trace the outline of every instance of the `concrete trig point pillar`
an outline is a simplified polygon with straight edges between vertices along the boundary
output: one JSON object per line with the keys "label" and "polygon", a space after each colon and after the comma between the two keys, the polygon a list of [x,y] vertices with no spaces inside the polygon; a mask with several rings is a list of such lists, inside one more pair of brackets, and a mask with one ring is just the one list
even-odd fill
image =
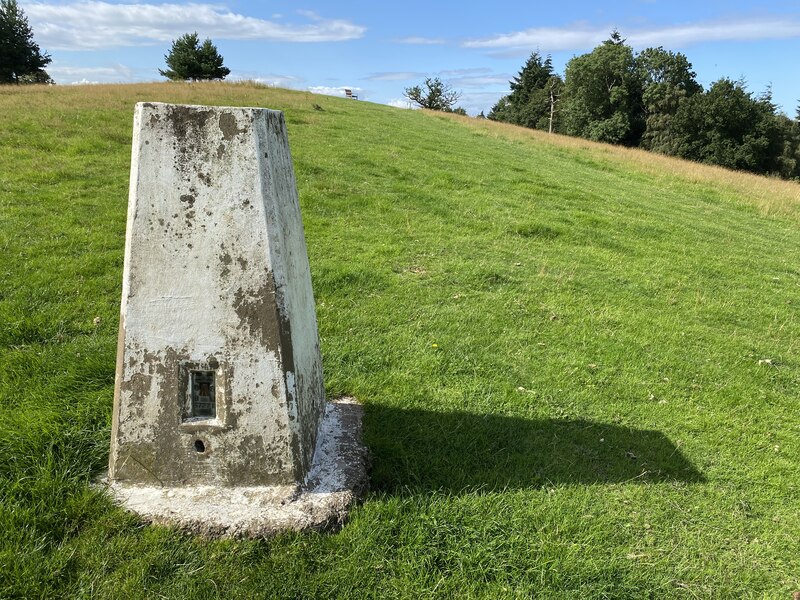
{"label": "concrete trig point pillar", "polygon": [[340,522],[365,482],[364,450],[360,443],[360,407],[350,402],[325,403],[311,278],[283,114],[275,110],[140,103],[136,105],[109,478],[110,490],[123,504],[153,522],[172,523],[198,532],[226,535],[265,535],[279,530],[317,527]]}

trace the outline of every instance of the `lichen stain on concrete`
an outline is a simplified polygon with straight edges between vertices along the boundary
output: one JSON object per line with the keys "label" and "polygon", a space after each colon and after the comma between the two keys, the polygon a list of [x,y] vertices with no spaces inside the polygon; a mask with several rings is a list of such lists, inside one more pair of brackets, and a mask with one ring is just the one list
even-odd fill
{"label": "lichen stain on concrete", "polygon": [[[232,258],[229,253],[226,251],[220,255],[220,261],[223,266],[220,271],[221,278],[227,278],[230,273],[230,265],[233,263]],[[222,246],[224,250],[224,243]]]}
{"label": "lichen stain on concrete", "polygon": [[172,126],[173,133],[177,143],[187,142],[191,129],[195,132],[205,127],[208,120],[212,116],[212,111],[195,109],[189,106],[173,105],[168,108],[168,118]]}
{"label": "lichen stain on concrete", "polygon": [[294,373],[295,369],[293,348],[291,330],[291,323],[287,315],[281,313],[278,329],[281,352],[282,367],[285,372],[290,373]]}
{"label": "lichen stain on concrete", "polygon": [[[256,464],[266,456],[264,438],[253,434],[248,434],[241,438],[235,448],[237,457],[246,468],[251,464]],[[240,477],[238,473],[234,478],[235,481],[246,479],[246,477]]]}
{"label": "lichen stain on concrete", "polygon": [[[167,120],[171,126],[173,137],[177,145],[178,152],[175,157],[175,164],[179,171],[185,172],[196,168],[198,162],[198,155],[205,147],[204,141],[207,136],[202,132],[214,112],[210,110],[200,110],[194,107],[178,105],[172,105],[167,108]],[[187,181],[192,178],[187,176]]]}
{"label": "lichen stain on concrete", "polygon": [[219,127],[225,141],[228,141],[232,139],[237,135],[241,133],[245,133],[248,129],[239,129],[234,115],[230,113],[223,113],[219,118]]}
{"label": "lichen stain on concrete", "polygon": [[[180,366],[181,361],[189,360],[190,355],[187,348],[182,348],[180,351],[168,346],[164,351],[163,358],[155,365],[155,371],[159,378],[159,384],[158,395],[160,399],[171,398],[182,398],[179,382]],[[162,410],[161,414],[165,416],[166,425],[177,423],[180,419],[180,404],[176,402],[174,403],[167,403],[161,402],[162,409],[166,406],[170,408],[170,411]]]}
{"label": "lichen stain on concrete", "polygon": [[122,472],[129,476],[137,476],[144,481],[149,481],[153,483],[163,483],[156,473],[156,460],[157,452],[152,444],[144,443],[139,443],[132,449],[125,452],[124,457],[118,467],[118,472]]}
{"label": "lichen stain on concrete", "polygon": [[152,378],[149,374],[141,373],[134,373],[130,379],[122,381],[120,386],[122,391],[133,395],[139,397],[146,395],[150,389]]}
{"label": "lichen stain on concrete", "polygon": [[180,196],[180,201],[183,202],[187,203],[190,208],[194,207],[195,199],[194,195],[188,194],[184,194]]}
{"label": "lichen stain on concrete", "polygon": [[[139,370],[120,383],[122,393],[129,393],[127,404],[128,408],[136,407],[138,428],[132,431],[128,425],[120,437],[120,457],[125,456],[126,460],[118,461],[115,476],[121,479],[142,479],[155,483],[176,482],[185,480],[188,469],[187,458],[181,459],[174,451],[182,442],[177,430],[181,417],[183,392],[180,388],[180,363],[190,358],[186,348],[178,349],[168,347],[160,352],[142,352],[137,348],[129,348],[132,354],[141,357],[130,367]],[[143,417],[145,404],[154,404],[151,398],[153,380],[156,384],[155,394],[158,407],[157,413],[147,418]],[[141,423],[148,423],[142,428]],[[144,442],[145,438],[153,441]]]}
{"label": "lichen stain on concrete", "polygon": [[278,353],[282,341],[280,328],[278,324],[274,285],[271,273],[258,289],[246,291],[240,287],[234,294],[233,307],[242,325],[248,327],[250,335],[266,350]]}

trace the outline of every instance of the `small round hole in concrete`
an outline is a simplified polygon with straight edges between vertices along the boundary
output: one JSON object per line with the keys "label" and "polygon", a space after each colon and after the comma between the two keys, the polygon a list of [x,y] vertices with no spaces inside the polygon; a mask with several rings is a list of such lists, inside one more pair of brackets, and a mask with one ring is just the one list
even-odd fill
{"label": "small round hole in concrete", "polygon": [[204,453],[206,449],[205,445],[203,441],[198,439],[194,443],[194,449],[199,453]]}

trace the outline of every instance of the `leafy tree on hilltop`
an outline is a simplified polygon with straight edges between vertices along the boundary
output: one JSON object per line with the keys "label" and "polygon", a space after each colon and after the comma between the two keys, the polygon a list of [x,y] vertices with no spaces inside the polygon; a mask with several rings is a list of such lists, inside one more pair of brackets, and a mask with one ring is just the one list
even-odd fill
{"label": "leafy tree on hilltop", "polygon": [[0,83],[52,83],[51,77],[43,70],[53,59],[46,53],[42,53],[33,39],[33,33],[23,12],[19,7],[16,0],[0,0]]}
{"label": "leafy tree on hilltop", "polygon": [[194,32],[185,34],[173,42],[170,50],[165,59],[168,69],[159,71],[161,75],[175,81],[224,79],[231,71],[223,65],[223,58],[219,53],[215,45],[208,38],[200,45],[198,34]]}
{"label": "leafy tree on hilltop", "polygon": [[670,123],[680,104],[684,99],[702,91],[702,87],[695,79],[696,75],[691,64],[685,55],[658,48],[646,48],[636,56],[635,62],[639,80],[642,86],[642,99],[646,128],[641,144],[645,148],[669,154],[674,154],[670,132]]}
{"label": "leafy tree on hilltop", "polygon": [[637,145],[644,129],[644,121],[641,105],[641,84],[638,77],[633,51],[615,30],[610,37],[590,53],[575,57],[566,66],[564,89],[564,107],[563,111],[564,127],[567,133],[598,141]]}
{"label": "leafy tree on hilltop", "polygon": [[404,89],[404,96],[421,108],[449,112],[453,111],[453,107],[461,96],[460,92],[456,92],[448,85],[444,83],[437,77],[433,78],[426,78],[423,87],[418,85]]}

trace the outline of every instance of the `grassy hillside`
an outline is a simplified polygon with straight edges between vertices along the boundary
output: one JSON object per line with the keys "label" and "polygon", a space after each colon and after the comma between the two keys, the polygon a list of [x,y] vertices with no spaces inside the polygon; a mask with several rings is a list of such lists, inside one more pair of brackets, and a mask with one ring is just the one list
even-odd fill
{"label": "grassy hillside", "polygon": [[[800,585],[800,186],[485,122],[245,85],[160,85],[0,88],[0,532],[0,597],[287,597],[788,598]],[[140,524],[87,485],[107,465],[133,107],[137,100],[261,106],[285,110],[305,223],[329,397],[353,394],[366,405],[365,440],[373,455],[372,491],[340,534],[290,534],[264,541],[208,541]]]}

